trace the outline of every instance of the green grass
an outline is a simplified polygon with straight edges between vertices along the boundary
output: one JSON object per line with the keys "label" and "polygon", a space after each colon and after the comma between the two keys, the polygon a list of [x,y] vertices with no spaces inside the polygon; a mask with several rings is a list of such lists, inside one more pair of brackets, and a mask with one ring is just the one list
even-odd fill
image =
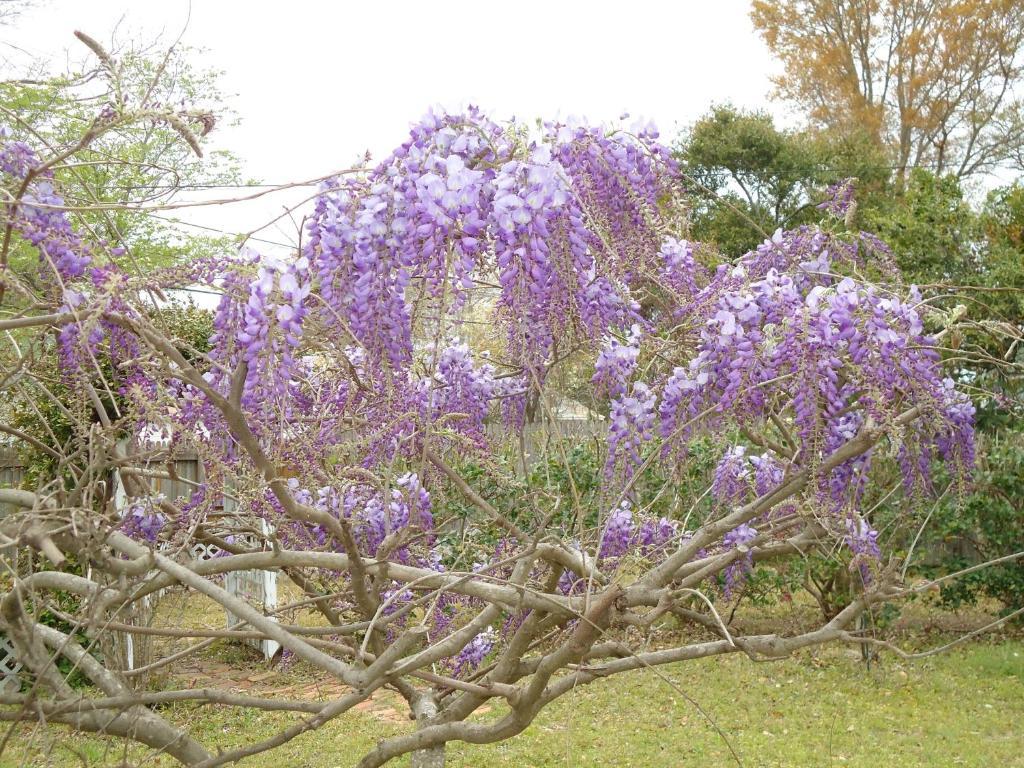
{"label": "green grass", "polygon": [[[994,644],[974,644],[922,660],[904,663],[888,657],[869,671],[850,649],[835,649],[770,663],[755,663],[740,655],[662,667],[660,671],[673,685],[651,672],[640,672],[580,688],[543,712],[527,732],[506,744],[483,746],[452,744],[448,764],[457,768],[488,766],[546,767],[589,766],[643,767],[716,766],[734,765],[727,744],[692,702],[698,702],[726,735],[746,767],[861,766],[865,768],[929,766],[1024,766],[1024,643],[1015,640]],[[281,768],[348,768],[379,739],[412,728],[385,708],[389,702],[401,710],[397,698],[376,702],[373,712],[354,712],[271,753],[253,758],[242,765]],[[0,766],[113,766],[121,763],[123,746],[48,729],[35,735],[28,726],[18,731],[0,761]],[[191,723],[195,733],[209,746],[225,749],[269,736],[293,716],[185,706],[163,710],[172,720]],[[173,760],[131,752],[139,766],[170,766]],[[60,744],[75,748],[85,761],[73,755]]]}

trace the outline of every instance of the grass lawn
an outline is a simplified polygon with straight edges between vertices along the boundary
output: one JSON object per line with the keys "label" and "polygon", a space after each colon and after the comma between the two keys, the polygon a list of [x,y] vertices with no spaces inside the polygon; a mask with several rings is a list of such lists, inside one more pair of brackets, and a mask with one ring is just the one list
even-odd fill
{"label": "grass lawn", "polygon": [[[975,643],[926,659],[903,663],[889,656],[869,671],[850,649],[830,649],[777,662],[755,663],[740,655],[662,667],[660,671],[675,687],[650,671],[594,683],[576,691],[542,713],[527,732],[507,744],[485,746],[451,745],[448,755],[451,767],[529,766],[735,766],[726,743],[693,702],[697,702],[731,742],[744,766],[901,766],[1024,766],[1024,641],[1006,640],[995,644]],[[378,739],[411,728],[398,697],[386,693],[363,709],[299,738],[274,753],[249,759],[242,765],[281,768],[348,768]],[[51,729],[16,731],[0,761],[0,766],[116,766],[124,759],[123,745],[85,738]],[[206,744],[226,748],[268,736],[295,716],[180,706],[163,710],[174,721],[190,723]],[[302,685],[300,672],[268,673],[257,663],[241,674],[258,679],[263,690]],[[129,756],[139,766],[168,766],[176,763],[132,749]]]}

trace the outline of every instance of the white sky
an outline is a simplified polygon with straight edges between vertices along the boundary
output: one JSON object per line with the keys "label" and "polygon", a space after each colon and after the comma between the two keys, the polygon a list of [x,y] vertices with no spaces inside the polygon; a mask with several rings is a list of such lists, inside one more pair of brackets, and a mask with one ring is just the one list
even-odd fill
{"label": "white sky", "polygon": [[[748,20],[749,0],[630,0],[626,2],[525,0],[509,3],[457,0],[340,2],[233,0],[40,0],[12,28],[0,32],[21,47],[62,67],[68,56],[78,61],[84,49],[71,35],[78,28],[107,44],[112,39],[148,38],[161,31],[169,43],[185,28],[183,43],[208,49],[201,63],[227,72],[222,83],[242,124],[215,131],[216,144],[230,148],[241,158],[245,177],[273,183],[310,179],[350,165],[367,148],[380,158],[405,138],[409,125],[434,104],[452,109],[475,103],[497,118],[512,116],[522,119],[584,116],[595,121],[615,120],[623,111],[656,121],[666,140],[717,102],[765,109],[774,63]],[[191,212],[188,220],[233,231],[250,231],[281,211],[283,205],[304,197],[294,191],[263,200]],[[263,234],[272,239],[294,239],[294,226],[278,227]]]}

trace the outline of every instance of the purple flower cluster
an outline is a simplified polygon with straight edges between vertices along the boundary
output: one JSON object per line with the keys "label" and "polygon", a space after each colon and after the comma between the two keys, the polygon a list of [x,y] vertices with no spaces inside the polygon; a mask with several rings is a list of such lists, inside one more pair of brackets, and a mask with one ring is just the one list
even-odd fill
{"label": "purple flower cluster", "polygon": [[[723,579],[723,593],[728,600],[736,588],[742,585],[753,568],[753,553],[747,550],[725,568],[722,575]],[[747,524],[743,524],[724,535],[722,542],[725,549],[746,548],[749,543],[757,537],[757,530]]]}
{"label": "purple flower cluster", "polygon": [[640,324],[633,324],[624,343],[611,336],[607,336],[595,363],[595,371],[591,382],[597,387],[599,392],[605,392],[612,397],[618,397],[626,391],[628,382],[636,367],[637,363],[642,332]]}
{"label": "purple flower cluster", "polygon": [[[314,492],[302,486],[298,479],[293,478],[288,481],[290,491],[296,501],[333,516],[351,521],[356,540],[364,554],[375,555],[387,536],[407,527],[414,527],[426,534],[423,543],[429,545],[433,540],[434,524],[430,494],[422,485],[417,473],[406,473],[396,479],[390,490],[380,490],[368,485],[354,483],[343,490],[330,486],[321,487]],[[312,528],[288,519],[269,493],[263,506],[256,510],[258,514],[271,517],[271,522],[283,538],[304,546],[317,548],[327,545],[327,533],[319,526]],[[410,549],[403,547],[397,551],[397,557],[404,561],[410,558]]]}
{"label": "purple flower cluster", "polygon": [[167,517],[154,507],[163,498],[159,496],[151,498],[134,500],[124,511],[121,527],[122,532],[137,540],[151,543],[155,542],[167,523]]}
{"label": "purple flower cluster", "polygon": [[870,527],[865,520],[851,516],[847,518],[845,542],[853,554],[850,568],[857,568],[865,585],[871,582],[871,565],[879,560],[881,553],[878,543],[878,532]]}
{"label": "purple flower cluster", "polygon": [[494,627],[488,627],[473,638],[459,653],[451,663],[452,673],[457,677],[473,671],[481,665],[497,643],[498,635]]}
{"label": "purple flower cluster", "polygon": [[657,519],[643,515],[636,521],[630,501],[623,501],[609,516],[605,523],[598,549],[599,560],[614,560],[634,550],[645,556],[665,555],[665,546],[678,535],[678,523],[664,517]]}
{"label": "purple flower cluster", "polygon": [[[64,284],[82,276],[92,260],[91,252],[72,225],[64,208],[64,199],[55,189],[51,173],[47,170],[30,182],[20,201],[5,205],[4,215],[14,229],[39,252],[43,274],[54,272]],[[20,141],[6,141],[0,148],[0,172],[16,181],[22,182],[40,165],[38,157],[27,143]],[[10,132],[5,128],[0,128],[0,139],[6,139]]]}
{"label": "purple flower cluster", "polygon": [[0,171],[18,180],[24,180],[31,171],[39,166],[39,161],[35,152],[27,142],[16,140],[10,140],[11,132],[9,127],[0,125],[0,139],[4,142],[0,147]]}
{"label": "purple flower cluster", "polygon": [[444,429],[462,434],[481,447],[486,444],[484,422],[497,389],[493,366],[486,364],[477,367],[474,363],[468,345],[457,341],[439,351],[434,368],[434,380],[430,395],[431,423],[442,424]]}
{"label": "purple flower cluster", "polygon": [[[943,387],[941,401],[945,419],[934,438],[937,450],[942,458],[954,469],[973,466],[975,459],[975,417],[976,409],[968,396],[956,390],[955,382],[949,378],[945,378],[942,383]],[[960,478],[964,483],[968,479],[961,474]]]}
{"label": "purple flower cluster", "polygon": [[310,291],[307,258],[301,257],[287,264],[266,263],[260,266],[256,278],[248,285],[248,296],[241,310],[240,326],[234,337],[247,370],[242,395],[243,405],[254,410],[258,404],[266,407],[280,402],[286,394],[295,366],[294,352],[299,345],[302,335],[302,320],[306,313],[304,302]]}
{"label": "purple flower cluster", "polygon": [[605,526],[599,549],[599,555],[604,558],[621,556],[629,550],[634,537],[633,515],[629,501],[623,501],[609,516]]}
{"label": "purple flower cluster", "polygon": [[835,217],[841,219],[845,217],[852,206],[855,206],[855,180],[851,178],[845,178],[829,186],[825,194],[826,199],[816,206],[819,210],[823,210]]}
{"label": "purple flower cluster", "polygon": [[[938,438],[929,433],[911,434],[913,450],[936,444],[965,472],[973,455],[968,443],[972,429],[966,401],[951,409],[938,353],[925,332],[912,295],[910,304],[850,278],[832,277],[830,240],[805,233],[796,238],[780,234],[763,250],[754,251],[732,268],[722,268],[703,293],[717,296],[705,312],[696,352],[686,366],[677,366],[663,387],[659,407],[661,436],[684,440],[702,426],[721,425],[726,418],[757,427],[771,405],[774,412],[791,413],[803,463],[814,466],[853,436],[865,415],[883,423],[916,402],[938,423]],[[867,459],[859,459],[841,469],[832,487],[856,494]],[[787,260],[797,269],[792,276],[780,270]],[[909,461],[907,469],[920,472],[920,462]]]}
{"label": "purple flower cluster", "polygon": [[[767,495],[776,489],[782,482],[785,474],[783,466],[777,458],[768,452],[757,455],[750,454],[745,446],[739,445],[727,449],[716,467],[711,488],[711,496],[720,507],[733,507]],[[763,519],[791,513],[794,509],[792,503],[787,503],[767,512]]]}
{"label": "purple flower cluster", "polygon": [[572,182],[574,196],[585,213],[591,235],[588,243],[591,258],[599,273],[617,277],[613,282],[626,286],[638,278],[657,271],[658,249],[663,229],[661,215],[662,201],[673,196],[677,188],[678,168],[668,149],[659,143],[657,130],[651,125],[637,125],[626,131],[607,131],[593,126],[550,124],[545,128],[555,148],[553,153]]}
{"label": "purple flower cluster", "polygon": [[20,204],[14,217],[15,226],[22,236],[38,249],[44,262],[44,268],[48,263],[65,283],[83,275],[92,260],[92,256],[80,237],[71,225],[67,214],[62,208],[64,200],[55,190],[51,181],[43,179],[32,184]]}
{"label": "purple flower cluster", "polygon": [[617,467],[621,466],[624,476],[629,477],[642,461],[640,451],[642,446],[653,438],[657,427],[657,395],[646,383],[638,381],[633,383],[630,394],[623,393],[612,401],[609,417],[608,436],[608,456],[605,468],[606,474],[611,475]]}
{"label": "purple flower cluster", "polygon": [[727,450],[718,464],[715,471],[712,487],[712,494],[718,503],[724,506],[733,504],[745,500],[749,494],[752,480],[749,460],[746,454],[746,446],[736,446]]}
{"label": "purple flower cluster", "polygon": [[[501,307],[509,329],[509,346],[514,356],[539,378],[543,378],[543,368],[550,358],[556,336],[563,330],[568,314],[567,302],[570,289],[565,276],[558,268],[549,244],[552,234],[562,223],[570,196],[567,178],[558,164],[552,161],[550,149],[543,145],[534,148],[528,160],[506,162],[495,177],[496,191],[490,220],[501,287]],[[575,236],[581,239],[587,234],[578,220]]]}
{"label": "purple flower cluster", "polygon": [[662,261],[661,270],[661,277],[664,282],[671,290],[676,301],[685,304],[699,293],[698,278],[703,276],[693,255],[693,244],[688,241],[667,237],[662,244],[659,254]]}
{"label": "purple flower cluster", "polygon": [[[309,225],[309,243],[305,251],[319,276],[321,294],[327,306],[324,317],[330,323],[338,316],[346,322],[338,333],[351,333],[373,360],[388,360],[392,366],[404,367],[411,360],[412,322],[406,291],[414,281],[423,281],[440,302],[447,296],[458,306],[485,245],[487,223],[493,198],[494,164],[510,151],[500,127],[473,110],[463,116],[429,114],[415,127],[409,139],[366,178],[326,183]],[[489,168],[485,171],[470,166],[475,163]]]}
{"label": "purple flower cluster", "polygon": [[606,134],[600,129],[551,125],[533,142],[492,122],[474,108],[461,115],[429,114],[413,128],[409,140],[364,178],[328,182],[316,205],[306,252],[320,279],[321,293],[330,310],[324,317],[340,316],[370,356],[402,367],[411,360],[411,311],[408,287],[424,284],[437,305],[445,311],[458,311],[484,257],[493,252],[500,286],[499,317],[507,333],[510,356],[541,382],[557,338],[577,326],[592,338],[635,320],[638,305],[627,293],[632,258],[642,252],[649,262],[651,252],[640,247],[656,240],[658,200],[666,194],[673,162],[653,132]]}

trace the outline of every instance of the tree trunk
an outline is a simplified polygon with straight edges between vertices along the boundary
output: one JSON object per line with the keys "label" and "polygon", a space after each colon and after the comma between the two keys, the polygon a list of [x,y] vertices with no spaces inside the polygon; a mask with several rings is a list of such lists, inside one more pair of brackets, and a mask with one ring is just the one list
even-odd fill
{"label": "tree trunk", "polygon": [[[438,714],[438,706],[436,697],[433,691],[425,691],[412,702],[412,710],[417,722],[417,727],[422,728],[430,725],[430,721]],[[413,752],[411,756],[411,768],[444,768],[445,762],[445,745],[441,744],[430,748]]]}

